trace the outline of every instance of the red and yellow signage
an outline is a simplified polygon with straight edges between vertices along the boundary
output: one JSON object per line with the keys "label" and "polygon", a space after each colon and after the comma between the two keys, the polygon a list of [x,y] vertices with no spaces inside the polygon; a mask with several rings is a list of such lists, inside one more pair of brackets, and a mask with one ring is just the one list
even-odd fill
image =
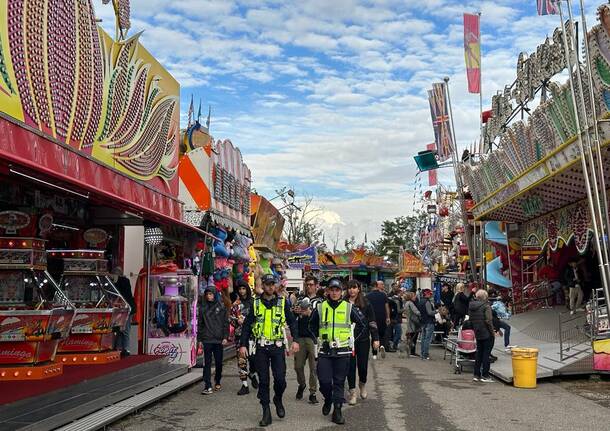
{"label": "red and yellow signage", "polygon": [[[5,0],[0,10],[0,111],[32,128],[133,178],[144,182],[172,196],[177,196],[178,186],[176,174],[178,158],[179,124],[179,84],[139,42],[139,33],[121,42],[115,41],[97,25],[91,1],[67,0],[52,6],[45,0]],[[77,177],[77,172],[64,172]]]}

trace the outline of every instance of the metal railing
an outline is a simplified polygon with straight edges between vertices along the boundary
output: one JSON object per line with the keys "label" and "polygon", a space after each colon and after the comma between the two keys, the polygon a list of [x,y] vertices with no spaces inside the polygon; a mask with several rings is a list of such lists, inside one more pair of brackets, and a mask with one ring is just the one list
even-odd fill
{"label": "metal railing", "polygon": [[[537,309],[552,308],[549,301],[552,296],[549,283],[545,281],[540,281],[542,282],[531,283],[522,288],[513,288],[513,302],[512,307],[514,315],[515,314]],[[515,295],[518,291],[519,297],[519,301],[515,300]]]}
{"label": "metal railing", "polygon": [[563,361],[572,358],[585,351],[591,351],[591,330],[592,326],[588,323],[586,313],[582,313],[572,314],[568,311],[558,314],[559,349],[560,361]]}

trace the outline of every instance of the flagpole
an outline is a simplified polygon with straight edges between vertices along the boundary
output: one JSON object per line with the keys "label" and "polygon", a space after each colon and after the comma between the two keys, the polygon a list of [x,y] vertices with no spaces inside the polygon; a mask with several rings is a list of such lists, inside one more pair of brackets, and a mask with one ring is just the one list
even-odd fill
{"label": "flagpole", "polygon": [[479,154],[483,154],[483,120],[482,115],[483,111],[482,88],[482,46],[481,37],[482,33],[481,28],[481,12],[478,12],[478,18],[479,40],[479,92],[480,114],[479,118],[480,122],[480,133]]}
{"label": "flagpole", "polygon": [[451,101],[449,87],[449,77],[445,77],[444,80],[447,97],[448,112],[450,116],[451,134],[452,135],[453,147],[451,150],[452,162],[456,181],[457,193],[460,204],[462,216],[462,221],[464,225],[464,230],[466,238],[466,242],[470,263],[470,269],[474,280],[475,272],[473,266],[476,266],[473,256],[473,240],[463,197],[463,186],[461,181],[461,177],[457,160],[457,144],[455,136],[454,122],[453,118]]}

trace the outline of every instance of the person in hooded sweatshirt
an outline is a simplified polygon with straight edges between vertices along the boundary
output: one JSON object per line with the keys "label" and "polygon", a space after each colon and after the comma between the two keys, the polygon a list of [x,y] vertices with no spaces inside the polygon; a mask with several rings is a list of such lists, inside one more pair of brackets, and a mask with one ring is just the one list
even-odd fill
{"label": "person in hooded sweatshirt", "polygon": [[[221,390],[221,384],[223,357],[223,346],[227,345],[227,340],[229,336],[229,318],[227,310],[223,303],[217,297],[213,288],[207,287],[204,292],[204,297],[200,307],[198,325],[198,338],[200,343],[203,343],[204,359],[203,379],[204,383],[202,394],[207,395],[211,394],[215,391]],[[213,358],[215,363],[215,384],[213,389],[211,383],[211,368]]]}
{"label": "person in hooded sweatshirt", "polygon": [[491,307],[488,301],[488,294],[485,290],[479,289],[475,295],[475,300],[470,301],[469,306],[469,320],[475,332],[477,347],[474,368],[474,381],[489,382],[493,382],[489,374],[490,364],[490,357],[494,342],[494,334],[492,311]]}
{"label": "person in hooded sweatshirt", "polygon": [[[236,283],[237,297],[233,303],[230,315],[230,321],[231,325],[234,329],[234,333],[236,350],[239,350],[243,324],[246,318],[251,311],[253,306],[253,300],[250,287],[247,282],[241,280]],[[254,389],[258,389],[258,381],[253,362],[253,355],[248,355],[247,359],[237,354],[237,360],[239,373],[239,377],[242,383],[237,395],[245,395],[249,393],[248,378],[250,378]]]}

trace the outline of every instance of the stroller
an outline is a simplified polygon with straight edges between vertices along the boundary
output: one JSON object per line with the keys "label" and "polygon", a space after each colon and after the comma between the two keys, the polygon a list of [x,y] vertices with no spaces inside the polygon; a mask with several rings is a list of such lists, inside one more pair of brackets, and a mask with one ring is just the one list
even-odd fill
{"label": "stroller", "polygon": [[454,354],[455,355],[454,372],[456,374],[462,374],[464,364],[473,364],[474,366],[475,358],[474,357],[477,349],[476,342],[475,333],[473,329],[465,329],[460,326],[458,333]]}

